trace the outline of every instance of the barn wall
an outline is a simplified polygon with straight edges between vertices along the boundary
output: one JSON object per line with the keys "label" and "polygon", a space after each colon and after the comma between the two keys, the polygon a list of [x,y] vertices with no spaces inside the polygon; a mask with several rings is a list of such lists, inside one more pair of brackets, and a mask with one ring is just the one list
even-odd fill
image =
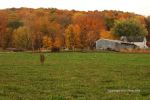
{"label": "barn wall", "polygon": [[110,49],[115,50],[117,48],[117,44],[119,44],[119,43],[111,41],[105,40],[98,40],[96,43],[96,48],[97,50],[102,49],[106,50],[104,49]]}
{"label": "barn wall", "polygon": [[100,40],[96,41],[96,49],[98,50],[102,50],[100,49],[104,50],[111,49],[109,50],[114,50],[118,51],[122,49],[134,49],[137,47],[133,44],[125,43],[118,41],[104,40]]}

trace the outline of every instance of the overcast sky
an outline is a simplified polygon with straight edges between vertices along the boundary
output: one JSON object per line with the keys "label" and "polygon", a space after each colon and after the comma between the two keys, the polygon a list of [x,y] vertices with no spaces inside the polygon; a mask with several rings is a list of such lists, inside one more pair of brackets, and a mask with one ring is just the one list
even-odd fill
{"label": "overcast sky", "polygon": [[9,8],[16,7],[14,8],[24,7],[37,8],[41,7],[46,8],[51,8],[66,9],[71,10],[73,9],[78,10],[82,10],[86,11],[91,10],[101,10],[99,11],[106,10],[118,10],[132,12],[139,14],[146,15],[150,15],[150,0],[0,0],[0,9]]}

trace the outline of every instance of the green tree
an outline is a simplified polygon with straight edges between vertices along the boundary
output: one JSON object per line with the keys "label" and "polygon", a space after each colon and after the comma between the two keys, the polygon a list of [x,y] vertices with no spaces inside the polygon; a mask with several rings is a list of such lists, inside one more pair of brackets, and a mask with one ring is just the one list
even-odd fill
{"label": "green tree", "polygon": [[128,19],[126,20],[116,21],[114,28],[113,27],[112,32],[114,35],[121,36],[144,36],[148,34],[148,32],[146,28],[141,23],[136,20],[132,19]]}
{"label": "green tree", "polygon": [[8,23],[8,27],[14,29],[16,29],[20,27],[21,26],[23,26],[23,22],[22,22],[18,20],[14,20],[9,22]]}
{"label": "green tree", "polygon": [[111,17],[105,17],[105,24],[107,28],[108,31],[110,31],[110,29],[114,26],[115,20],[115,18]]}

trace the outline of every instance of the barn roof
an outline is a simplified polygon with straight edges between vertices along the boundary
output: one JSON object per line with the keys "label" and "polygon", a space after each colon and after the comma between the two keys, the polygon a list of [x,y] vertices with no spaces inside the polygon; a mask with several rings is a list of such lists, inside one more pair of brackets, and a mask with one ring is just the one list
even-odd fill
{"label": "barn roof", "polygon": [[119,40],[115,40],[105,39],[103,38],[96,41],[98,41],[104,40],[105,41],[116,42],[120,43],[123,42]]}
{"label": "barn roof", "polygon": [[144,41],[144,37],[142,36],[130,36],[128,37],[122,37],[124,38],[128,41],[126,42],[143,42]]}
{"label": "barn roof", "polygon": [[144,41],[144,37],[127,37],[128,42],[143,42]]}
{"label": "barn roof", "polygon": [[104,39],[103,38],[98,40],[95,42],[101,41],[105,41],[114,42],[122,44],[134,45],[136,45],[130,42],[125,42],[118,40],[116,40]]}

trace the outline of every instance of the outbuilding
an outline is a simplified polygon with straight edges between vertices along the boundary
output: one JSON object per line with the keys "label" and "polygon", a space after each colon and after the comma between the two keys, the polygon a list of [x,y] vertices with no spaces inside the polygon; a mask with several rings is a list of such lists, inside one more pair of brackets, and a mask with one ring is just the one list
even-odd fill
{"label": "outbuilding", "polygon": [[114,40],[104,39],[100,39],[96,41],[96,49],[99,50],[109,50],[120,51],[122,49],[133,49],[138,48],[135,44],[127,42],[125,42],[118,40]]}

